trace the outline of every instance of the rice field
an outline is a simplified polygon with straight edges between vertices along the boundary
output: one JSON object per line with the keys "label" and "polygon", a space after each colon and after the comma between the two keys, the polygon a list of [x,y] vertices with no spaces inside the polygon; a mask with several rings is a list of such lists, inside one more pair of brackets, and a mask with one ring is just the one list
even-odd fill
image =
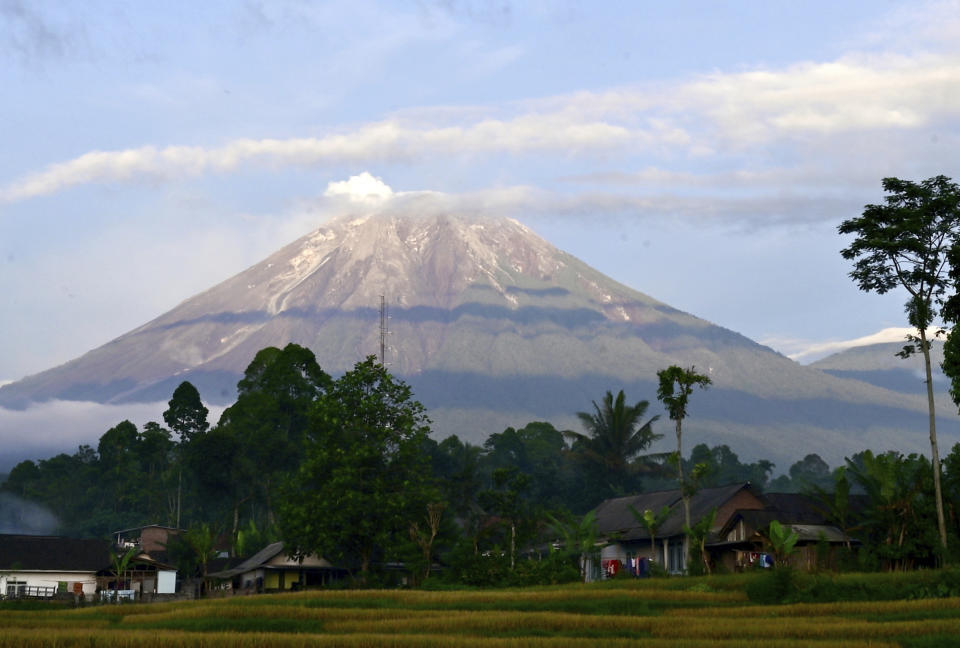
{"label": "rice field", "polygon": [[730,578],[630,581],[543,588],[446,592],[395,590],[320,591],[227,598],[148,605],[126,604],[69,609],[30,610],[0,609],[0,648],[29,646],[174,647],[218,646],[254,647],[321,646],[418,648],[422,647],[503,648],[549,646],[570,647],[636,646],[745,648],[943,646],[960,645],[960,598],[780,605],[755,605],[746,600],[742,578]]}

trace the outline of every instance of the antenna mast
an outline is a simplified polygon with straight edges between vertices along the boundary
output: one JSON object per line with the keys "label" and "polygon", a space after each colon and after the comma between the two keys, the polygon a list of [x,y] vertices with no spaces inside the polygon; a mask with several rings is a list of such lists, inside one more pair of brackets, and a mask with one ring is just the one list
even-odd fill
{"label": "antenna mast", "polygon": [[380,348],[379,352],[381,365],[385,367],[385,355],[387,331],[387,308],[384,295],[380,295]]}

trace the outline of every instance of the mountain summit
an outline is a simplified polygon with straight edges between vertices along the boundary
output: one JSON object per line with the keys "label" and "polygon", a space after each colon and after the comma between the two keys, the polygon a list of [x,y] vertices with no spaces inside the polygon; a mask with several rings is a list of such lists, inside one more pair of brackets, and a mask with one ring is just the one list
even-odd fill
{"label": "mountain summit", "polygon": [[726,442],[742,455],[794,460],[813,450],[836,461],[842,454],[866,448],[922,449],[923,400],[802,366],[738,334],[678,310],[616,282],[555,247],[515,220],[453,216],[433,211],[414,216],[385,210],[338,217],[228,280],[189,299],[154,320],[66,364],[0,388],[0,405],[15,406],[51,399],[121,402],[166,400],[180,381],[190,379],[210,402],[231,402],[241,373],[259,349],[293,342],[312,348],[324,370],[337,375],[380,348],[380,297],[385,295],[389,316],[386,361],[391,371],[410,382],[429,410],[438,436],[455,433],[477,442],[509,425],[521,426],[532,420],[551,420],[559,426],[575,426],[573,415],[610,390],[625,389],[629,398],[654,400],[656,371],[671,364],[692,365],[711,376],[714,386],[692,401],[690,442]]}

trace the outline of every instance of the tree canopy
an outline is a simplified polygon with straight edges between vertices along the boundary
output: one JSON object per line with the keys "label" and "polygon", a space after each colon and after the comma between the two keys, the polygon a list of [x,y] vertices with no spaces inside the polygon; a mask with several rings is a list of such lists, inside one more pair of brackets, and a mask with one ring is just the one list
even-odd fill
{"label": "tree canopy", "polygon": [[653,432],[652,426],[659,418],[658,414],[643,422],[649,405],[649,401],[639,401],[631,406],[627,404],[624,392],[620,390],[616,397],[608,390],[599,404],[593,400],[594,412],[577,412],[578,416],[587,434],[566,430],[565,435],[572,441],[572,453],[590,465],[605,482],[611,494],[625,494],[636,485],[632,478],[639,472],[634,460],[654,442],[663,436]]}
{"label": "tree canopy", "polygon": [[[951,275],[959,271],[950,267],[951,250],[955,255],[960,241],[960,188],[947,177],[942,175],[918,182],[891,177],[883,178],[882,185],[886,194],[884,204],[866,204],[861,216],[846,220],[837,228],[840,234],[855,236],[853,241],[841,251],[842,257],[855,263],[850,275],[861,290],[882,294],[899,287],[907,292],[905,307],[908,321],[917,333],[910,336],[900,355],[905,358],[918,351],[923,355],[927,388],[930,439],[938,523],[942,547],[946,550],[947,542],[940,478],[940,460],[937,442],[933,382],[927,330],[943,310],[951,284]],[[944,368],[950,374],[954,365],[948,360]],[[948,308],[946,314],[956,319],[955,313]]]}
{"label": "tree canopy", "polygon": [[422,451],[427,434],[429,421],[421,404],[413,399],[410,387],[392,376],[371,355],[333,383],[326,397],[317,403],[311,423],[309,442],[302,465],[288,483],[280,506],[279,519],[283,537],[289,541],[291,552],[303,554],[316,553],[338,559],[359,558],[362,573],[367,573],[375,553],[389,548],[390,538],[405,531],[431,498],[427,457]]}

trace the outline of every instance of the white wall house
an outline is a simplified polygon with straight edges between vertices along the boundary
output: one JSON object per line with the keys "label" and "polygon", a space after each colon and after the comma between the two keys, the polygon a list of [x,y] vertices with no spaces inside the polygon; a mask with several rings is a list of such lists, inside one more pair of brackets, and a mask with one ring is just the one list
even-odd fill
{"label": "white wall house", "polygon": [[0,572],[0,592],[4,596],[10,598],[21,598],[27,596],[35,596],[48,597],[58,593],[68,593],[90,595],[95,593],[97,584],[95,571],[55,571],[9,570]]}
{"label": "white wall house", "polygon": [[93,595],[97,585],[96,575],[98,571],[109,568],[110,563],[109,542],[98,539],[76,539],[51,536],[7,535],[0,533],[0,595],[5,597],[52,596],[57,593]]}

